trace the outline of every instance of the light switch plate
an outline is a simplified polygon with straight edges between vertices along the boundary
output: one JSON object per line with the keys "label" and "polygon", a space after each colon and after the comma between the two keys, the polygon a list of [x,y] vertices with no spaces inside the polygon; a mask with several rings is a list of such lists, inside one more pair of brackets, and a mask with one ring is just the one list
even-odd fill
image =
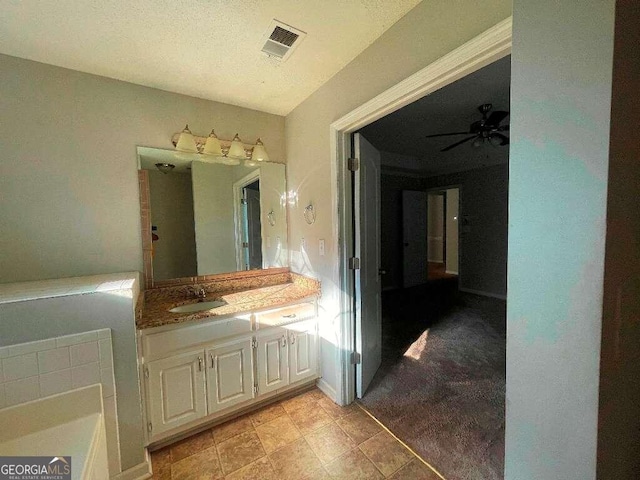
{"label": "light switch plate", "polygon": [[319,239],[319,254],[320,256],[324,256],[325,254],[325,240],[323,239]]}

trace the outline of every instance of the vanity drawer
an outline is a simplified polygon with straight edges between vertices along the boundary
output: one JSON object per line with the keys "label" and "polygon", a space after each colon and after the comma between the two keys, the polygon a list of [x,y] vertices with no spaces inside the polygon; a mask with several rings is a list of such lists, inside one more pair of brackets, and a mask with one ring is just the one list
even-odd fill
{"label": "vanity drawer", "polygon": [[165,357],[174,352],[201,344],[210,343],[215,343],[229,337],[252,332],[250,314],[246,316],[212,320],[192,325],[183,325],[173,330],[147,334],[143,332],[142,336],[143,352],[146,362],[156,359]]}
{"label": "vanity drawer", "polygon": [[310,302],[308,303],[303,303],[267,311],[256,314],[256,329],[262,329],[282,325],[303,320],[315,318],[317,314],[316,311],[316,307],[314,302]]}

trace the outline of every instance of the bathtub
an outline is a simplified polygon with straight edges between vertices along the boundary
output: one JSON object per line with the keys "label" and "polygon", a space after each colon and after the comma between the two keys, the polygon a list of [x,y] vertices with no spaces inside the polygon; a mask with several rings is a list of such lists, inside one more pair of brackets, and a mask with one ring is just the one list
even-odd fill
{"label": "bathtub", "polygon": [[71,479],[76,480],[109,480],[101,386],[93,385],[6,408],[0,410],[0,457],[13,456],[39,456],[56,457],[71,456]]}

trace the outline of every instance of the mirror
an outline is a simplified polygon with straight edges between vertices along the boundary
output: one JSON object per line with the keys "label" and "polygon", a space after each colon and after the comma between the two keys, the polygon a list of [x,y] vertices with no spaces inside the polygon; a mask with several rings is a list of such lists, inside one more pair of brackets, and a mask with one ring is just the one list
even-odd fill
{"label": "mirror", "polygon": [[[238,165],[233,165],[203,161],[203,155],[143,147],[137,147],[141,184],[141,213],[143,221],[143,249],[150,252],[153,282],[180,278],[247,270],[284,267],[288,266],[285,165],[276,163],[243,161]],[[150,240],[145,238],[144,223],[150,223]],[[145,220],[145,194],[147,209],[149,220]],[[145,257],[145,271],[149,267]]]}

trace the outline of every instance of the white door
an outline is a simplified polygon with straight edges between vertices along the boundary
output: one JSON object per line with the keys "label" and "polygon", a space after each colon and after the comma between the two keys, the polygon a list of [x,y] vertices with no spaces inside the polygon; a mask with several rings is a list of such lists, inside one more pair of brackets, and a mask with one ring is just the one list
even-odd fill
{"label": "white door", "polygon": [[199,350],[151,362],[147,366],[149,374],[148,384],[149,412],[152,437],[156,435],[190,422],[206,415],[204,364],[204,350]]}
{"label": "white door", "polygon": [[406,288],[426,283],[428,275],[427,250],[427,192],[403,190],[402,197],[403,241],[403,287]]}
{"label": "white door", "polygon": [[245,339],[227,344],[214,347],[206,350],[207,370],[208,413],[210,414],[238,404],[253,398],[253,368],[251,339]]}
{"label": "white door", "polygon": [[257,336],[257,346],[256,365],[258,385],[258,394],[261,395],[281,388],[289,384],[288,343],[287,332],[283,328],[268,334]]}
{"label": "white door", "polygon": [[245,188],[245,197],[247,208],[247,227],[248,269],[259,269],[263,267],[262,252],[261,225],[260,196],[260,191],[249,188]]}
{"label": "white door", "polygon": [[313,378],[317,376],[317,363],[318,359],[317,338],[317,322],[315,321],[302,322],[288,326],[289,332],[289,381],[292,383],[309,378]]}
{"label": "white door", "polygon": [[380,246],[380,153],[361,134],[354,134],[355,157],[359,159],[359,168],[354,172],[355,256],[360,259],[360,268],[355,271],[356,321],[356,352],[360,354],[360,362],[356,367],[356,393],[359,398],[363,396],[381,363],[381,344],[382,338],[380,261],[381,257]]}

